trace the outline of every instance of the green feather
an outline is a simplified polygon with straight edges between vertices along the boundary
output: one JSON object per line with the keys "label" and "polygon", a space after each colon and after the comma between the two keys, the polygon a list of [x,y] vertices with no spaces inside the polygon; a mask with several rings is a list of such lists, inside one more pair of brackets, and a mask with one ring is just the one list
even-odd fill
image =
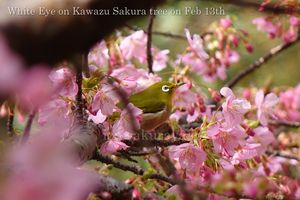
{"label": "green feather", "polygon": [[166,107],[166,103],[162,101],[154,99],[143,99],[137,98],[134,96],[133,96],[129,99],[131,103],[132,103],[137,107],[143,111],[143,113],[154,113],[162,111]]}
{"label": "green feather", "polygon": [[[154,113],[159,112],[167,108],[167,110],[171,110],[172,104],[172,96],[175,88],[173,84],[165,81],[161,81],[161,82],[156,83],[146,89],[142,91],[132,95],[129,97],[129,101],[139,108],[145,113]],[[170,87],[170,91],[168,92],[163,92],[162,90],[162,86],[163,86],[166,85]]]}

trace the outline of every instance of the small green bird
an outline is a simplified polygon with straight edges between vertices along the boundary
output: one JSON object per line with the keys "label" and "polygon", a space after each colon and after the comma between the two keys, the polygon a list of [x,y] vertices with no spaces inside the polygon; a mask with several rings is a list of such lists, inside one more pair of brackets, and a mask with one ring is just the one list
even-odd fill
{"label": "small green bird", "polygon": [[176,88],[177,88],[185,83],[181,83],[177,84],[165,81],[161,81],[152,85],[144,90],[140,92],[134,94],[129,97],[129,102],[130,102],[143,111],[142,117],[141,128],[147,131],[152,130],[164,123],[169,117],[172,111],[172,101]]}

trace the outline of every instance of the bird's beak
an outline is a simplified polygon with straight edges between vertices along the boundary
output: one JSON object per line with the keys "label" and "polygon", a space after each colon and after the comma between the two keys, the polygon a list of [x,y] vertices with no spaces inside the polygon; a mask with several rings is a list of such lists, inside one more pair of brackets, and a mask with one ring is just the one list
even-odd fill
{"label": "bird's beak", "polygon": [[176,85],[176,89],[177,88],[187,83],[181,82],[181,83],[177,83]]}

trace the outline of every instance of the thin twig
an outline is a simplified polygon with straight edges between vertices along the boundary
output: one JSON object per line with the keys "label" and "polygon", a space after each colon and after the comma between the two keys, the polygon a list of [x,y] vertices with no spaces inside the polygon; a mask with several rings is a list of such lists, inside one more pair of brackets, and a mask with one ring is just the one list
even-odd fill
{"label": "thin twig", "polygon": [[146,51],[147,55],[147,60],[149,73],[154,73],[153,70],[153,63],[152,46],[152,29],[155,16],[156,15],[150,15],[149,20],[149,22],[147,32],[147,47]]}
{"label": "thin twig", "polygon": [[14,118],[14,111],[15,110],[11,109],[10,108],[9,113],[7,120],[7,133],[9,137],[14,137],[15,135],[14,126],[13,128]]}
{"label": "thin twig", "polygon": [[300,126],[300,122],[293,122],[282,120],[271,120],[269,123],[273,125],[285,126],[288,127],[295,128],[299,128]]}
{"label": "thin twig", "polygon": [[269,151],[267,151],[266,154],[275,156],[284,158],[288,159],[292,159],[295,160],[300,161],[300,158],[296,156],[292,155],[284,154],[278,151],[273,152]]}
{"label": "thin twig", "polygon": [[296,40],[292,42],[282,44],[277,46],[273,48],[264,56],[260,58],[250,65],[245,69],[242,71],[241,71],[229,81],[224,85],[230,88],[234,87],[238,82],[248,75],[253,72],[257,69],[261,67],[263,64],[267,63],[270,59],[287,49],[295,44],[299,41],[300,41],[300,36],[298,36]]}
{"label": "thin twig", "polygon": [[[184,35],[171,33],[158,31],[152,31],[152,35],[163,36],[163,37],[167,37],[175,39],[187,40],[186,36]],[[144,33],[148,34],[148,31],[142,29],[138,27],[132,26],[128,24],[124,25],[129,29],[133,31],[137,31],[142,30],[144,31]],[[212,32],[205,32],[200,35],[200,37],[203,39],[206,35],[210,35],[214,33]]]}
{"label": "thin twig", "polygon": [[24,130],[23,133],[22,139],[21,140],[21,144],[25,144],[28,140],[30,135],[30,132],[32,125],[34,117],[35,117],[36,111],[34,110],[29,116]]}
{"label": "thin twig", "polygon": [[[237,6],[242,7],[253,8],[257,10],[259,10],[261,7],[261,1],[245,0],[234,1],[230,0],[215,0],[213,1],[219,3],[224,4],[228,4]],[[273,4],[268,4],[264,6],[263,9],[264,12],[268,12],[276,14],[285,14],[293,12],[298,13],[299,13],[300,9],[300,8],[296,6],[287,8],[287,7],[275,5]],[[211,3],[211,0],[202,0],[205,1],[210,1]]]}
{"label": "thin twig", "polygon": [[82,93],[82,89],[83,71],[82,70],[84,65],[86,65],[86,60],[84,55],[79,57],[81,57],[81,59],[77,60],[78,59],[77,57],[73,60],[75,60],[76,72],[76,82],[78,90],[77,94],[76,95],[76,104],[75,113],[77,121],[78,122],[83,123],[81,122],[85,121],[84,108],[84,103],[82,97],[83,91]]}
{"label": "thin twig", "polygon": [[154,146],[165,147],[175,145],[179,145],[184,143],[188,143],[190,141],[182,140],[168,140],[170,141],[164,140],[125,140],[121,141],[123,142],[127,145],[133,147],[156,147]]}
{"label": "thin twig", "polygon": [[[93,158],[107,164],[111,164],[116,168],[126,171],[129,171],[137,175],[143,176],[144,174],[145,176],[145,170],[137,166],[133,166],[124,164],[114,160],[107,156],[102,155],[99,153]],[[153,179],[161,180],[168,183],[175,186],[176,182],[168,177],[165,176],[161,174],[152,174],[146,177]]]}

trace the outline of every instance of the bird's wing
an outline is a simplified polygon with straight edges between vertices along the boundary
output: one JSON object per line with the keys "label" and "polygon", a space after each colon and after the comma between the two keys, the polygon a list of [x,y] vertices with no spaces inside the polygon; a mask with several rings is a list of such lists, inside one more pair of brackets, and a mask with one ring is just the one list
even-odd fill
{"label": "bird's wing", "polygon": [[166,108],[166,104],[164,102],[156,100],[157,99],[140,99],[139,97],[138,101],[136,98],[132,97],[128,99],[130,100],[129,101],[135,105],[137,107],[142,110],[143,110],[143,113],[154,113],[159,112],[165,109]]}

